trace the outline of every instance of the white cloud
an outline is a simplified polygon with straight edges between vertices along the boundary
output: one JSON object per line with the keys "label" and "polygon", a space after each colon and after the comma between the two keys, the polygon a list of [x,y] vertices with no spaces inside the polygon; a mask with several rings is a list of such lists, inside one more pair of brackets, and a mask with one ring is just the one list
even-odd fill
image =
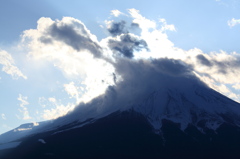
{"label": "white cloud", "polygon": [[6,120],[7,119],[5,115],[5,114],[2,113],[1,116],[3,120]]}
{"label": "white cloud", "polygon": [[[171,31],[176,31],[175,26],[173,25],[168,25],[165,19],[159,19],[160,24],[152,20],[147,19],[141,15],[138,11],[134,9],[130,9],[129,12],[132,17],[134,22],[138,23],[141,29],[143,29],[141,34],[141,38],[147,42],[150,52],[145,51],[141,51],[136,54],[136,57],[143,58],[162,58],[166,57],[180,60],[192,66],[194,70],[199,74],[199,77],[211,87],[216,90],[222,93],[231,98],[235,99],[239,96],[231,91],[226,84],[235,84],[239,82],[240,76],[240,54],[235,52],[231,53],[227,53],[223,51],[217,52],[212,52],[208,54],[197,48],[189,50],[185,50],[174,46],[173,42],[169,40],[167,35],[164,31],[168,30]],[[240,22],[239,20],[233,20],[234,23],[230,23],[235,25]],[[201,54],[204,58],[199,58]],[[158,25],[160,25],[160,29],[158,29]],[[209,65],[206,63],[209,62]]]}
{"label": "white cloud", "polygon": [[162,18],[159,20],[162,24],[161,30],[164,31],[170,30],[171,31],[176,31],[175,27],[172,23],[171,25],[167,24],[166,20],[163,18]]}
{"label": "white cloud", "polygon": [[124,14],[118,10],[112,10],[111,13],[111,15],[115,16],[116,17],[117,17],[122,14]]}
{"label": "white cloud", "polygon": [[23,118],[21,119],[26,120],[32,119],[32,117],[30,117],[28,109],[26,106],[26,105],[30,105],[29,104],[27,100],[28,97],[26,96],[22,96],[20,93],[19,96],[17,99],[21,102],[20,105],[20,109],[19,110],[22,114]]}
{"label": "white cloud", "polygon": [[3,65],[2,70],[4,72],[12,76],[13,79],[19,79],[17,78],[21,77],[25,79],[27,79],[27,78],[14,64],[14,60],[10,54],[5,51],[1,50],[0,51],[0,65]]}
{"label": "white cloud", "polygon": [[69,84],[64,84],[65,91],[73,98],[76,98],[77,102],[79,99],[79,88],[75,86],[74,82],[70,82]]}
{"label": "white cloud", "polygon": [[56,98],[51,97],[47,99],[49,100],[49,102],[55,103],[57,101]]}
{"label": "white cloud", "polygon": [[56,119],[57,118],[65,115],[70,111],[71,111],[75,108],[75,104],[68,103],[70,104],[65,105],[58,101],[52,101],[51,100],[52,104],[56,105],[52,108],[48,109],[44,109],[43,113],[42,118],[46,120]]}
{"label": "white cloud", "polygon": [[132,18],[133,18],[133,22],[139,24],[139,26],[142,30],[142,34],[144,34],[148,32],[150,28],[151,29],[155,29],[156,28],[156,24],[155,22],[144,17],[139,13],[139,10],[133,9],[129,9],[128,11]]}
{"label": "white cloud", "polygon": [[240,24],[240,19],[238,19],[232,18],[232,19],[228,21],[228,26],[233,27],[239,24]]}
{"label": "white cloud", "polygon": [[[88,101],[104,92],[109,83],[113,83],[112,73],[115,71],[112,65],[106,61],[96,57],[103,56],[110,56],[105,52],[101,56],[100,50],[106,48],[101,48],[100,44],[97,39],[95,35],[91,34],[89,30],[85,26],[82,22],[76,19],[68,17],[66,17],[61,20],[54,21],[49,18],[41,18],[38,22],[37,29],[26,30],[22,37],[23,46],[28,48],[30,50],[28,55],[29,59],[34,60],[37,62],[46,61],[50,61],[55,67],[55,68],[59,69],[68,80],[74,82],[74,85],[64,85],[65,89],[70,96],[74,96],[78,101]],[[59,27],[67,26],[65,29],[74,34],[72,35],[68,35],[63,34],[60,30],[56,29],[51,31],[53,25]],[[82,92],[81,87],[84,87],[84,91],[85,95],[80,99],[79,94],[83,93]],[[69,41],[75,41],[76,44],[69,44],[67,40],[62,39],[69,39]],[[87,43],[81,42],[85,40],[89,42]],[[81,85],[77,86],[76,83],[81,83]],[[103,80],[105,84],[101,84]],[[47,35],[46,32],[51,32]],[[55,34],[59,35],[56,38]],[[96,51],[100,53],[96,54]],[[100,86],[96,86],[97,83]],[[54,32],[54,34],[50,33]]]}
{"label": "white cloud", "polygon": [[43,108],[41,112],[37,112],[37,114],[40,114],[41,118],[41,119],[48,120],[55,119],[62,116],[66,115],[69,111],[73,110],[76,105],[76,103],[71,103],[63,104],[61,99],[59,99],[59,100],[54,97],[44,98],[46,97],[39,97],[39,105]]}

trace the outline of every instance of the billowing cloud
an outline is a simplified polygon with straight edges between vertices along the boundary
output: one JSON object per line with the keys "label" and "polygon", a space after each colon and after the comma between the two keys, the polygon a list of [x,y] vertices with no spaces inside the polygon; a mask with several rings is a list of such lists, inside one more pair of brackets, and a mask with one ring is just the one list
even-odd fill
{"label": "billowing cloud", "polygon": [[118,81],[116,85],[109,86],[104,95],[102,95],[85,104],[82,103],[71,112],[68,114],[78,114],[82,119],[89,118],[98,114],[105,114],[110,113],[117,110],[123,110],[131,106],[139,104],[151,94],[156,91],[165,90],[172,90],[170,89],[178,90],[178,89],[187,91],[194,85],[201,85],[206,88],[206,85],[196,77],[184,62],[177,60],[167,59],[167,58],[151,60],[131,60],[127,58],[122,58],[115,64],[116,72],[117,74],[122,77],[123,80]]}
{"label": "billowing cloud", "polygon": [[3,65],[2,70],[4,72],[10,75],[15,79],[19,79],[17,78],[21,77],[25,79],[27,79],[27,77],[16,67],[14,63],[14,59],[12,57],[8,52],[1,50],[0,51],[0,65]]}
{"label": "billowing cloud", "polygon": [[50,49],[52,45],[61,45],[70,47],[79,52],[83,52],[85,51],[90,53],[96,57],[100,57],[101,55],[101,48],[98,43],[97,40],[96,36],[92,35],[90,32],[82,22],[76,19],[69,17],[65,17],[61,20],[58,20],[54,21],[49,18],[40,18],[38,21],[38,25],[37,29],[28,30],[24,32],[23,37],[23,41],[31,42],[30,47],[34,47],[31,45],[34,43],[40,46],[44,47],[48,45]]}
{"label": "billowing cloud", "polygon": [[28,100],[27,102],[28,97],[24,96],[23,97],[20,93],[18,98],[17,98],[21,103],[20,102],[20,107],[19,111],[21,112],[23,117],[21,118],[24,120],[32,119],[32,117],[30,117],[28,109],[26,106],[29,105]]}
{"label": "billowing cloud", "polygon": [[[58,23],[52,25],[47,32],[46,35],[50,35],[53,39],[64,42],[65,43],[68,45],[72,46],[75,50],[79,51],[84,50],[88,50],[96,56],[100,56],[100,50],[99,52],[100,46],[99,47],[98,44],[91,40],[86,30],[85,29],[84,25],[80,23],[67,25],[65,24]],[[77,27],[73,25],[77,25],[77,26],[79,30],[75,30],[74,27]]]}
{"label": "billowing cloud", "polygon": [[[240,76],[239,53],[227,53],[223,51],[217,52],[205,53],[201,50],[197,48],[186,50],[174,46],[173,42],[168,39],[167,31],[176,31],[174,24],[169,25],[165,19],[159,19],[158,21],[150,20],[141,15],[139,11],[135,9],[129,9],[127,15],[121,14],[125,19],[118,21],[111,20],[107,21],[106,28],[110,36],[98,41],[95,35],[92,34],[81,21],[69,17],[65,17],[61,20],[53,20],[49,18],[41,18],[36,29],[28,30],[23,33],[23,45],[29,49],[28,57],[33,60],[40,61],[48,61],[64,75],[66,81],[60,84],[64,93],[71,99],[76,99],[74,103],[63,103],[57,98],[42,97],[40,100],[43,110],[42,115],[44,119],[52,119],[64,115],[69,111],[73,109],[76,103],[81,103],[82,108],[75,109],[86,109],[82,107],[95,103],[100,107],[95,110],[89,112],[95,112],[123,107],[129,105],[135,101],[140,101],[147,95],[158,89],[170,87],[188,87],[188,81],[200,83],[204,86],[208,85],[212,88],[236,100],[240,97],[237,93],[232,91],[229,85],[238,90]],[[112,11],[112,14],[117,17],[121,13],[117,11]],[[141,33],[135,34],[134,29],[138,29]],[[50,102],[51,107],[45,103]],[[106,110],[104,106],[109,106]]]}
{"label": "billowing cloud", "polygon": [[139,27],[143,30],[143,34],[145,32],[149,32],[147,31],[151,28],[156,28],[156,24],[155,22],[144,17],[140,14],[139,10],[134,9],[130,9],[128,10],[130,15],[133,19],[133,21],[132,22],[139,25]]}
{"label": "billowing cloud", "polygon": [[38,21],[38,25],[37,29],[28,30],[24,32],[22,37],[22,41],[25,47],[29,49],[28,57],[32,60],[36,60],[36,63],[40,63],[46,61],[48,61],[54,65],[58,69],[63,73],[67,80],[72,82],[77,83],[76,87],[80,88],[85,85],[85,89],[78,89],[78,94],[85,93],[80,100],[85,102],[96,96],[100,93],[104,93],[108,83],[113,83],[112,74],[114,71],[114,69],[107,59],[108,53],[103,51],[105,48],[101,46],[96,37],[96,36],[91,34],[89,30],[85,27],[83,23],[73,18],[66,17],[61,20],[54,21],[49,18],[42,18]]}
{"label": "billowing cloud", "polygon": [[[57,20],[50,25],[44,30],[43,34],[39,39],[41,42],[46,43],[52,43],[53,40],[59,41],[64,43],[70,46],[76,50],[79,51],[83,50],[87,50],[94,54],[94,56],[98,57],[102,55],[100,50],[101,48],[94,39],[90,38],[92,36],[90,32],[81,21],[79,21],[73,18],[66,17],[59,21]],[[41,23],[41,18],[39,23]]]}
{"label": "billowing cloud", "polygon": [[239,24],[240,24],[240,19],[238,19],[232,18],[232,19],[228,21],[228,26],[233,27]]}

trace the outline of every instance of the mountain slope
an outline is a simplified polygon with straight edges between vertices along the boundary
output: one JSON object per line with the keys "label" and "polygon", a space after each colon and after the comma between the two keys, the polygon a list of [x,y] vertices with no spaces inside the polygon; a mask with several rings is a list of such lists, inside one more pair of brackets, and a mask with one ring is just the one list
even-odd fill
{"label": "mountain slope", "polygon": [[[132,110],[129,111],[117,112],[102,118],[91,124],[86,125],[80,128],[73,129],[55,134],[51,131],[34,135],[24,140],[22,144],[14,150],[6,152],[5,156],[0,156],[2,158],[40,158],[57,158],[61,159],[66,158],[134,158],[215,158],[239,158],[240,155],[239,150],[240,137],[239,128],[226,124],[221,125],[215,132],[210,130],[204,134],[194,127],[195,126],[189,125],[183,132],[179,127],[179,125],[168,120],[162,120],[161,134],[157,134],[153,133],[152,128],[144,116]],[[43,139],[46,143],[39,142],[39,139]]]}
{"label": "mountain slope", "polygon": [[239,104],[225,97],[219,93],[209,88],[194,86],[191,90],[189,89],[184,91],[176,89],[164,89],[153,93],[142,103],[134,107],[136,111],[142,114],[146,117],[156,130],[160,129],[162,126],[162,120],[166,119],[176,123],[180,124],[182,130],[185,130],[188,125],[191,124],[195,126],[200,130],[207,128],[209,129],[216,130],[221,124],[226,123],[235,125],[240,126],[240,109]]}

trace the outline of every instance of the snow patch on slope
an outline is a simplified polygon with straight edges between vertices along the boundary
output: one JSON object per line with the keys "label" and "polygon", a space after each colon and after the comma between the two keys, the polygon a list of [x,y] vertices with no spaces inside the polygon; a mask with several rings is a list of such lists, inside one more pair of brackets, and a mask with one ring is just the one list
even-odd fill
{"label": "snow patch on slope", "polygon": [[44,121],[46,122],[32,123],[23,124],[16,128],[12,130],[7,132],[0,135],[0,144],[7,143],[14,141],[27,136],[31,134],[34,134],[39,132],[39,130],[40,130],[46,125],[52,121]]}
{"label": "snow patch on slope", "polygon": [[220,94],[209,88],[201,88],[194,86],[193,88],[184,90],[174,89],[162,89],[151,94],[145,101],[138,105],[134,107],[135,111],[136,111],[144,115],[152,125],[155,130],[160,131],[162,124],[162,120],[165,119],[169,120],[175,123],[179,123],[182,130],[185,130],[189,124],[195,125],[198,128],[202,130],[204,128],[215,130],[223,123],[229,121],[222,117],[222,114],[233,119],[232,122],[238,125],[240,121],[239,115],[240,115],[239,108],[240,110],[239,104],[225,97]]}

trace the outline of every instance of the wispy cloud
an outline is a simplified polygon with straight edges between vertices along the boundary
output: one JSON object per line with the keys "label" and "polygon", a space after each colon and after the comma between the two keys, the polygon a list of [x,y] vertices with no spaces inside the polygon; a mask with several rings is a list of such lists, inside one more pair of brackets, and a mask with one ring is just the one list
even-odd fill
{"label": "wispy cloud", "polygon": [[232,18],[232,19],[228,21],[228,26],[233,27],[239,24],[240,24],[240,19],[238,19]]}
{"label": "wispy cloud", "polygon": [[240,83],[236,83],[238,84],[233,85],[233,88],[238,89],[240,90]]}
{"label": "wispy cloud", "polygon": [[14,59],[12,57],[8,52],[1,50],[0,51],[0,65],[3,65],[2,70],[4,72],[12,76],[12,78],[17,79],[20,77],[25,78],[23,79],[27,79],[27,76],[26,76],[16,67],[14,63]]}
{"label": "wispy cloud", "polygon": [[[65,115],[75,107],[76,103],[77,102],[70,102],[66,103],[62,102],[62,99],[58,99],[54,97],[44,98],[46,97],[39,97],[39,105],[42,107],[40,112],[37,112],[37,115],[40,116],[40,119],[48,120],[55,119],[57,118]],[[67,96],[66,97],[67,99]]]}
{"label": "wispy cloud", "polygon": [[28,120],[33,118],[31,117],[30,117],[28,109],[26,106],[29,105],[28,100],[27,102],[28,97],[24,96],[23,97],[20,93],[18,98],[17,98],[21,103],[20,102],[20,107],[19,111],[21,112],[23,117],[21,118],[24,120]]}
{"label": "wispy cloud", "polygon": [[1,116],[3,120],[6,120],[7,119],[5,115],[5,114],[2,113]]}
{"label": "wispy cloud", "polygon": [[166,19],[162,18],[158,21],[162,23],[162,25],[161,30],[164,31],[170,30],[171,31],[176,31],[176,29],[174,25],[172,24],[167,24],[167,23]]}
{"label": "wispy cloud", "polygon": [[80,88],[75,85],[74,82],[70,82],[69,84],[64,84],[64,88],[66,92],[70,95],[71,98],[75,98],[76,99],[76,103],[79,103],[80,101],[80,89],[79,91]]}
{"label": "wispy cloud", "polygon": [[51,104],[54,105],[52,108],[46,108],[43,110],[42,117],[43,119],[48,120],[55,119],[62,116],[66,115],[68,112],[73,110],[76,104],[74,103],[70,103],[66,105],[62,104],[61,101],[56,101],[58,100],[54,98],[50,98],[48,99]]}

